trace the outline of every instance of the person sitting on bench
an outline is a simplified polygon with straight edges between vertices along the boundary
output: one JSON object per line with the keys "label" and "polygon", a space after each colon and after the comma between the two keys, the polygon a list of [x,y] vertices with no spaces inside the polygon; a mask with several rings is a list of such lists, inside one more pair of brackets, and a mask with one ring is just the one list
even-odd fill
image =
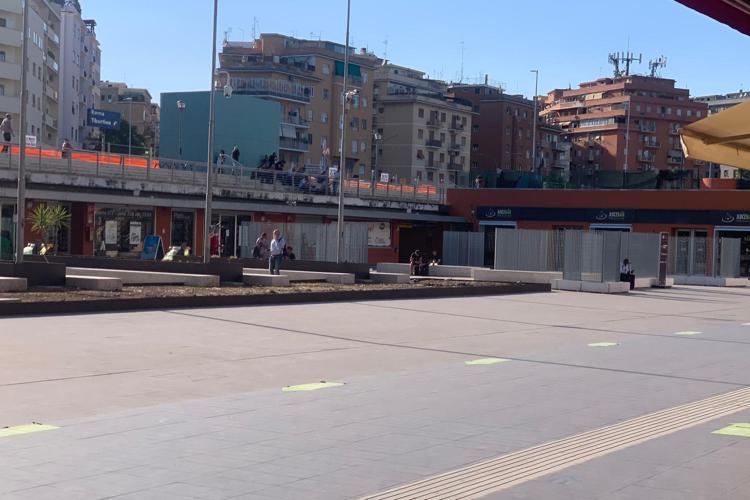
{"label": "person sitting on bench", "polygon": [[632,267],[630,264],[629,259],[625,258],[620,268],[620,281],[630,283],[630,289],[633,290],[635,285],[635,275]]}

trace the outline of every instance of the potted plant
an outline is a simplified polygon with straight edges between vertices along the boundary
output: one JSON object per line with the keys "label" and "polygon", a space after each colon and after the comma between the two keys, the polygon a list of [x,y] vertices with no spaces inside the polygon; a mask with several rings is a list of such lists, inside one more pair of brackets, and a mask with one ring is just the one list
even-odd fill
{"label": "potted plant", "polygon": [[69,226],[70,214],[64,206],[58,205],[49,206],[45,204],[36,205],[29,218],[32,231],[39,234],[42,240],[42,248],[39,249],[39,254],[45,258],[48,251],[54,248],[53,241],[57,242],[58,234],[61,229]]}

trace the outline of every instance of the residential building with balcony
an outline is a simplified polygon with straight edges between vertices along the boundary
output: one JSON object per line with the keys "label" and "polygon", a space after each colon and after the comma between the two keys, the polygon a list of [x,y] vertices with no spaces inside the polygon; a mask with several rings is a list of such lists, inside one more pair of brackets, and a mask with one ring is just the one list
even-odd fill
{"label": "residential building with balcony", "polygon": [[[27,129],[23,134],[34,136],[39,143],[58,146],[60,66],[60,30],[61,22],[60,5],[54,2],[45,0],[30,0],[27,83]],[[20,105],[22,55],[22,17],[23,9],[21,0],[0,0],[0,115],[11,114],[16,135],[12,140],[17,141],[21,135],[19,119]]]}
{"label": "residential building with balcony", "polygon": [[344,66],[344,53],[349,52],[348,90],[356,89],[358,93],[348,106],[345,124],[347,128],[345,150],[347,175],[369,175],[373,85],[372,74],[380,60],[364,50],[358,51],[335,42],[300,39],[279,34],[262,34],[255,40],[248,42],[225,41],[220,54],[219,87],[226,85],[228,75],[234,94],[253,96],[279,103],[280,107],[279,145],[278,157],[286,162],[287,168],[297,169],[309,165],[335,166],[340,162],[340,139]]}
{"label": "residential building with balcony", "polygon": [[470,137],[472,122],[471,107],[461,103],[447,96],[447,83],[426,78],[423,72],[385,62],[375,71],[373,125],[377,134],[374,142],[373,161],[376,170],[386,172],[407,183],[411,181],[444,184],[451,186],[466,183],[469,171]]}
{"label": "residential building with balcony", "polygon": [[680,176],[691,180],[686,185],[697,186],[702,164],[685,159],[680,145],[679,128],[708,115],[708,105],[691,100],[688,89],[675,88],[675,80],[639,75],[626,75],[612,78],[604,78],[580,84],[579,89],[557,89],[548,93],[541,116],[549,123],[559,126],[572,142],[571,169],[580,172],[593,172],[601,170],[636,172],[655,170],[663,172],[680,172]]}
{"label": "residential building with balcony", "polygon": [[[532,154],[533,144],[534,112],[533,101],[518,95],[505,94],[503,88],[486,84],[455,84],[450,87],[449,94],[455,98],[464,101],[471,106],[472,113],[471,144],[471,171],[473,176],[486,172],[498,173],[504,170],[532,172],[533,159]],[[542,155],[538,156],[540,164],[548,165],[557,161],[553,150],[549,149],[546,163],[542,161]],[[553,134],[555,128],[548,128],[546,134]],[[550,144],[558,142],[556,138],[547,140]],[[542,130],[538,130],[538,140]],[[538,147],[542,147],[539,140]]]}
{"label": "residential building with balcony", "polygon": [[75,148],[92,149],[99,145],[101,140],[98,129],[87,126],[88,110],[98,107],[101,100],[99,87],[101,62],[101,51],[96,35],[96,21],[83,19],[77,2],[66,2],[62,9],[62,35],[60,81],[60,131],[61,139],[67,138]]}
{"label": "residential building with balcony", "polygon": [[[699,96],[694,98],[695,101],[708,104],[708,114],[711,115],[723,111],[743,102],[750,100],[750,91],[746,91],[740,90],[739,92],[720,95]],[[711,163],[707,163],[707,176],[717,178],[734,178],[739,170],[735,167]]]}
{"label": "residential building with balcony", "polygon": [[[146,89],[128,87],[127,83],[104,81],[99,83],[99,89],[100,95],[99,108],[120,113],[122,118],[132,124],[133,130],[144,136],[146,143],[146,148],[157,154],[159,146],[160,109],[157,103],[153,103],[150,92]],[[134,151],[134,155],[142,151]]]}

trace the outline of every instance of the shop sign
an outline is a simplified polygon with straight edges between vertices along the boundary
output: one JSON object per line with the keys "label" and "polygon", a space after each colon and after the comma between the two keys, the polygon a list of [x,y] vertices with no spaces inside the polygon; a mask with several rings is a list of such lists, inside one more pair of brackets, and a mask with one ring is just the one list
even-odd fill
{"label": "shop sign", "polygon": [[624,222],[629,219],[628,214],[625,210],[606,210],[602,210],[594,211],[593,220],[599,222]]}
{"label": "shop sign", "polygon": [[739,212],[724,212],[721,217],[721,223],[726,224],[737,224],[741,225],[750,224],[750,213]]}
{"label": "shop sign", "polygon": [[487,207],[480,207],[482,206],[476,208],[476,215],[478,219],[491,220],[505,220],[513,218],[513,208]]}
{"label": "shop sign", "polygon": [[133,246],[137,246],[141,243],[142,223],[133,221],[134,222],[130,222],[129,235],[129,244]]}
{"label": "shop sign", "polygon": [[144,240],[144,246],[141,255],[141,260],[156,260],[164,258],[164,251],[161,237],[157,235],[149,235]]}
{"label": "shop sign", "polygon": [[118,240],[118,224],[116,220],[107,220],[105,223],[105,234],[104,243],[107,245],[113,245],[117,244]]}
{"label": "shop sign", "polygon": [[368,225],[368,246],[373,247],[390,247],[391,243],[391,227],[390,222],[370,222]]}

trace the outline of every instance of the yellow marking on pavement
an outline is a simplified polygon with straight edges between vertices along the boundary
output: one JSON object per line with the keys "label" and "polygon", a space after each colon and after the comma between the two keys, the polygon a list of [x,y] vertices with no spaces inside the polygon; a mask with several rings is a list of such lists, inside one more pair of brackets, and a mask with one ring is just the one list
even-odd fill
{"label": "yellow marking on pavement", "polygon": [[0,428],[0,438],[32,433],[53,430],[57,429],[58,427],[50,425],[46,425],[37,423],[31,423],[33,424],[22,425],[11,427]]}
{"label": "yellow marking on pavement", "polygon": [[313,391],[316,390],[334,387],[343,386],[345,383],[335,382],[330,382],[320,381],[322,382],[287,386],[281,389],[284,392]]}
{"label": "yellow marking on pavement", "polygon": [[509,360],[502,358],[483,358],[467,361],[465,361],[465,364],[470,366],[477,365],[490,365],[502,363]]}
{"label": "yellow marking on pavement", "polygon": [[701,334],[703,332],[697,331],[678,331],[680,332],[675,332],[674,335],[688,336],[697,335]]}
{"label": "yellow marking on pavement", "polygon": [[611,347],[619,345],[618,343],[614,342],[599,342],[595,343],[589,343],[588,346],[591,347]]}
{"label": "yellow marking on pavement", "polygon": [[714,434],[741,437],[745,437],[750,438],[750,423],[734,423],[721,429],[711,432]]}
{"label": "yellow marking on pavement", "polygon": [[750,326],[750,322],[746,322],[748,323],[743,323],[742,326]]}
{"label": "yellow marking on pavement", "polygon": [[[503,455],[379,493],[362,497],[361,500],[465,500],[481,498],[494,493],[609,454],[636,445],[742,411],[750,409],[750,386],[679,406],[668,408],[614,424]],[[733,424],[747,426],[740,430],[750,431],[750,424]]]}

